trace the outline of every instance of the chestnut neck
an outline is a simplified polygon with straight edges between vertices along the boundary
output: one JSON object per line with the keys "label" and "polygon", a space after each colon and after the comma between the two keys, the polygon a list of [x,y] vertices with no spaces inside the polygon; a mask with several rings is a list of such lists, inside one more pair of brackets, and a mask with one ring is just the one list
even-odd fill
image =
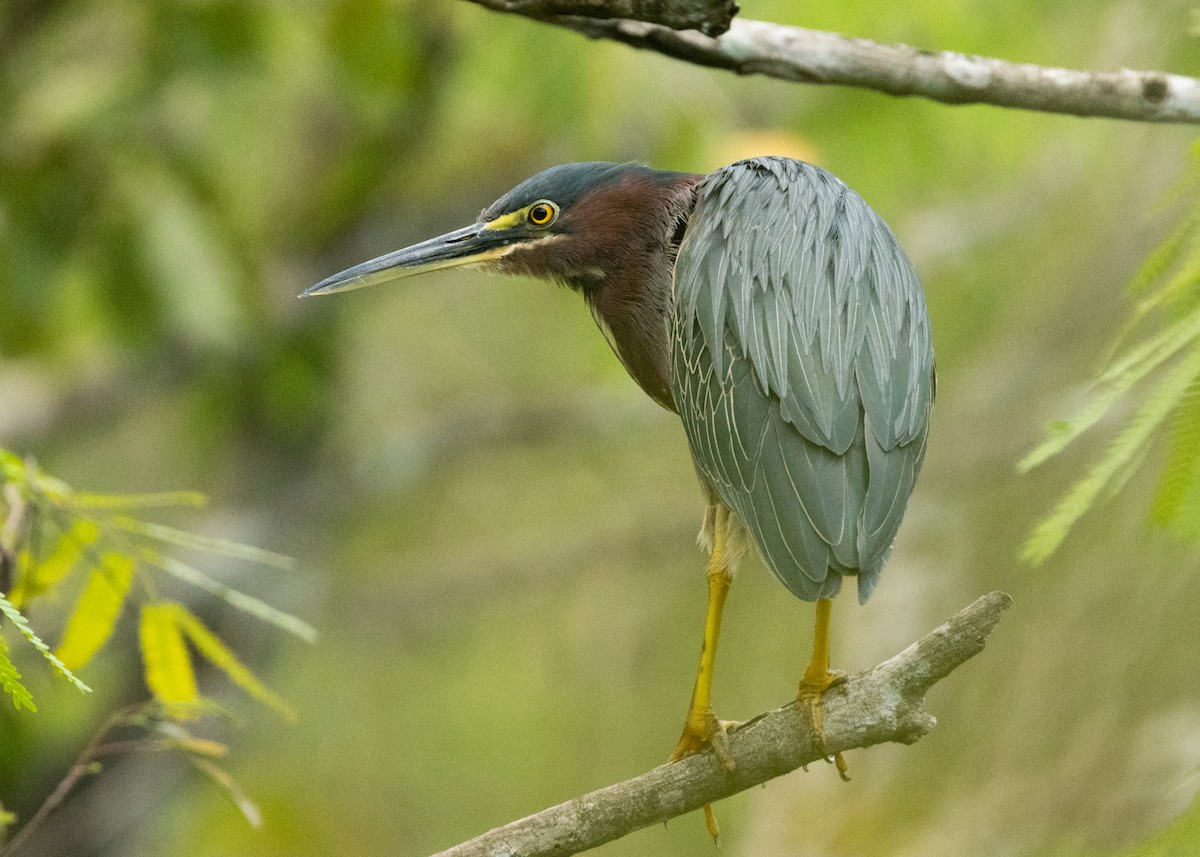
{"label": "chestnut neck", "polygon": [[[673,412],[675,408],[670,388],[672,280],[676,257],[695,198],[695,186],[702,176],[683,174],[666,174],[672,178],[657,185],[652,192],[635,177],[628,178],[606,192],[613,196],[600,200],[608,212],[627,215],[619,236],[593,231],[595,246],[608,248],[591,270],[584,270],[566,281],[582,293],[597,323],[629,374],[654,401]],[[628,194],[628,201],[611,198]]]}

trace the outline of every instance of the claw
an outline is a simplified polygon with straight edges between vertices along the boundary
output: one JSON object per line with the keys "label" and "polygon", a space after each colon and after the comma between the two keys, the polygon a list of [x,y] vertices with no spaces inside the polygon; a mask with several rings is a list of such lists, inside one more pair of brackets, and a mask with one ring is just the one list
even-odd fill
{"label": "claw", "polygon": [[848,766],[842,754],[838,752],[833,755],[832,760],[838,772],[840,778],[845,782],[852,780],[848,774]]}
{"label": "claw", "polygon": [[715,847],[720,851],[720,831],[713,808],[711,804],[706,804],[704,808],[705,820],[707,830],[714,843]]}
{"label": "claw", "polygon": [[821,695],[830,688],[845,683],[848,678],[843,671],[826,671],[824,675],[813,676],[806,672],[798,688],[797,699],[807,703],[814,734],[817,740],[819,749],[826,762],[834,764],[842,781],[849,782],[848,766],[841,752],[830,754],[826,753]]}
{"label": "claw", "polygon": [[729,749],[727,730],[738,725],[733,721],[721,721],[710,711],[690,714],[680,738],[668,761],[673,762],[688,756],[702,752],[706,745],[711,747],[715,755],[727,771],[733,771],[736,766]]}

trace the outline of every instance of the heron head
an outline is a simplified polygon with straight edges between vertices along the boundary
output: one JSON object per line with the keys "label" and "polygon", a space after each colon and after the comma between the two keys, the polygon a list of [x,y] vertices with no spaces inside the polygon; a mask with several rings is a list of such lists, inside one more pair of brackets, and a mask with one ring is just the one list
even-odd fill
{"label": "heron head", "polygon": [[666,264],[679,240],[692,201],[693,187],[701,176],[657,170],[631,163],[584,162],[555,166],[526,180],[488,206],[474,223],[444,235],[380,256],[327,278],[304,292],[302,296],[328,294],[401,279],[434,270],[471,265],[501,272],[551,279],[583,290],[600,286],[615,269]]}

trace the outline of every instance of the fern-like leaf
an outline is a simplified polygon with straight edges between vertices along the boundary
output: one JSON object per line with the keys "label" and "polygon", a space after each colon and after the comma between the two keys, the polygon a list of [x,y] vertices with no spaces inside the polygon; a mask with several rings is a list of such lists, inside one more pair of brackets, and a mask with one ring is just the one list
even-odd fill
{"label": "fern-like leaf", "polygon": [[231,801],[253,829],[258,830],[262,825],[262,815],[261,811],[229,773],[219,766],[207,759],[192,757],[190,762],[214,782]]}
{"label": "fern-like leaf", "polygon": [[1200,523],[1195,514],[1189,514],[1200,485],[1200,378],[1190,386],[1174,418],[1161,481],[1151,509],[1151,519],[1157,524],[1175,530],[1181,537],[1192,538],[1200,534]]}
{"label": "fern-like leaf", "polygon": [[55,653],[71,669],[81,669],[111,637],[133,578],[134,562],[129,556],[107,552],[101,558],[101,565],[93,571],[67,623],[61,644]]}
{"label": "fern-like leaf", "polygon": [[1019,463],[1018,469],[1024,472],[1052,457],[1110,413],[1116,403],[1144,383],[1151,390],[1097,464],[1062,498],[1047,518],[1039,523],[1023,548],[1024,558],[1037,564],[1056,549],[1072,526],[1105,493],[1116,494],[1149,457],[1153,436],[1167,420],[1171,420],[1170,440],[1163,474],[1151,511],[1151,521],[1168,526],[1182,537],[1200,540],[1200,405],[1195,404],[1200,374],[1200,215],[1200,144],[1199,140],[1191,149],[1187,174],[1161,202],[1160,211],[1188,196],[1190,208],[1172,234],[1153,252],[1132,280],[1129,293],[1140,300],[1113,347],[1122,346],[1129,333],[1154,321],[1160,328],[1107,362],[1084,409],[1074,420],[1053,422],[1046,438]]}
{"label": "fern-like leaf", "polygon": [[1136,296],[1144,294],[1161,279],[1178,263],[1194,234],[1200,226],[1200,213],[1187,215],[1184,219],[1160,246],[1156,248],[1135,274],[1129,288],[1130,293]]}
{"label": "fern-like leaf", "polygon": [[199,698],[190,654],[177,620],[179,606],[173,602],[143,604],[139,626],[139,636],[146,684],[153,695],[170,715],[182,719],[192,717]]}
{"label": "fern-like leaf", "polygon": [[36,712],[37,708],[30,693],[20,681],[21,675],[7,656],[8,649],[4,641],[0,638],[0,687],[11,697],[13,704],[18,711],[24,708],[32,712]]}
{"label": "fern-like leaf", "polygon": [[287,631],[310,643],[314,643],[318,636],[315,628],[297,617],[276,608],[259,599],[231,587],[214,579],[188,564],[157,551],[148,550],[143,552],[142,557],[145,562],[170,574],[178,579],[220,598],[231,606]]}
{"label": "fern-like leaf", "polygon": [[0,610],[14,625],[30,644],[34,646],[55,669],[61,675],[83,692],[90,693],[91,689],[81,681],[51,652],[49,648],[36,634],[20,611],[2,595],[0,595]]}
{"label": "fern-like leaf", "polygon": [[[0,594],[0,621],[6,615],[23,636],[63,675],[83,690],[89,690],[71,671],[85,666],[113,635],[137,570],[151,593],[155,568],[223,599],[226,603],[312,642],[317,632],[303,621],[224,584],[168,554],[172,547],[229,557],[283,569],[294,566],[291,557],[222,539],[203,536],[134,517],[136,510],[175,506],[200,506],[205,498],[193,491],[138,495],[103,495],[76,492],[69,484],[45,473],[32,461],[0,448],[0,483],[6,483],[3,502],[20,503],[18,511],[32,510],[29,518],[58,538],[45,553],[37,550],[38,536],[32,527],[7,527],[5,550],[19,557],[10,600]],[[177,721],[203,715],[212,705],[199,696],[192,656],[197,651],[229,675],[237,685],[290,719],[294,716],[289,704],[264,685],[201,620],[173,601],[143,604],[138,625],[146,684],[161,711]],[[20,605],[53,591],[71,574],[91,572],[65,625],[58,649],[52,652],[26,621]],[[34,708],[15,668],[5,655],[0,665],[0,687],[20,707]],[[200,746],[194,739],[187,749],[194,754]]]}
{"label": "fern-like leaf", "polygon": [[17,607],[22,607],[32,599],[51,591],[76,568],[88,548],[98,540],[101,528],[95,521],[84,518],[76,518],[61,536],[54,548],[43,560],[29,563],[26,573],[22,574],[14,589],[11,600]]}
{"label": "fern-like leaf", "polygon": [[115,516],[112,520],[113,524],[122,530],[179,547],[231,557],[285,570],[291,570],[294,566],[293,558],[278,553],[231,541],[199,535],[163,525],[151,523],[125,516]]}
{"label": "fern-like leaf", "polygon": [[1084,410],[1073,420],[1052,424],[1049,436],[1017,464],[1020,472],[1027,472],[1058,453],[1102,418],[1118,400],[1131,390],[1137,383],[1200,337],[1200,310],[1196,310],[1182,320],[1141,344],[1127,355],[1116,361],[1100,376],[1098,390]]}
{"label": "fern-like leaf", "polygon": [[174,621],[199,652],[203,656],[228,675],[230,679],[252,696],[273,709],[287,720],[295,720],[295,713],[291,706],[281,697],[271,690],[237,659],[235,655],[218,636],[182,605],[175,604]]}
{"label": "fern-like leaf", "polygon": [[203,507],[208,503],[204,493],[181,491],[125,495],[113,495],[76,492],[72,496],[72,504],[75,508],[99,510],[126,510],[156,508]]}
{"label": "fern-like leaf", "polygon": [[1195,347],[1156,384],[1131,421],[1118,435],[1103,458],[1062,499],[1048,517],[1038,524],[1024,546],[1021,556],[1034,565],[1040,564],[1055,551],[1076,521],[1093,505],[1100,494],[1144,448],[1151,435],[1175,409],[1184,393],[1200,374],[1200,347]]}

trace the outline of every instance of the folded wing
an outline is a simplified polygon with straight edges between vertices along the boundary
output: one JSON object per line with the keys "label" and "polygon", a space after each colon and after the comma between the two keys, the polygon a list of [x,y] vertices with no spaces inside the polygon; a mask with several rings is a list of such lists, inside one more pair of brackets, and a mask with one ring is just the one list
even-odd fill
{"label": "folded wing", "polygon": [[812,165],[783,158],[759,158],[737,163],[708,176],[700,187],[675,267],[673,325],[672,390],[699,473],[749,530],[765,561],[790,590],[807,601],[837,593],[843,575],[858,575],[859,599],[864,602],[874,587],[897,530],[923,458],[933,395],[933,355],[926,308],[917,275],[887,225],[861,198],[830,173]]}

